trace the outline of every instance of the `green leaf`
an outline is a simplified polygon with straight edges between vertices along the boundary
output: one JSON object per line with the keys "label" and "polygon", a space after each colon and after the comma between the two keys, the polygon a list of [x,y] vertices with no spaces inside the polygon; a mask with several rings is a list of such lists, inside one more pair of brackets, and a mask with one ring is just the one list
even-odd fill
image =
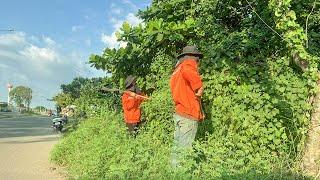
{"label": "green leaf", "polygon": [[279,11],[275,11],[275,16],[278,17],[282,16],[282,13]]}
{"label": "green leaf", "polygon": [[188,28],[194,25],[195,24],[195,20],[192,18],[190,18],[186,20],[185,23],[187,27]]}
{"label": "green leaf", "polygon": [[121,39],[122,36],[120,32],[118,30],[115,34],[117,39]]}
{"label": "green leaf", "polygon": [[162,33],[160,33],[156,36],[158,37],[156,38],[158,42],[162,41],[164,36]]}
{"label": "green leaf", "polygon": [[284,93],[286,88],[285,87],[281,87],[280,89],[279,87],[279,91],[282,93]]}
{"label": "green leaf", "polygon": [[287,138],[287,136],[284,132],[281,137],[282,137],[282,139],[286,140]]}
{"label": "green leaf", "polygon": [[125,34],[127,34],[131,31],[131,27],[129,23],[128,22],[124,22],[122,26],[122,29]]}

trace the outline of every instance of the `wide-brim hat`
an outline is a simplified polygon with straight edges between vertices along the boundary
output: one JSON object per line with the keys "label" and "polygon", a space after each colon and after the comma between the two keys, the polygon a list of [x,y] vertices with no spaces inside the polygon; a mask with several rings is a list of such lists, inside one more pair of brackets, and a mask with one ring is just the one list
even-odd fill
{"label": "wide-brim hat", "polygon": [[197,46],[187,46],[183,48],[183,52],[177,56],[178,59],[186,55],[197,56],[201,59],[202,57],[203,59],[203,54],[198,50]]}
{"label": "wide-brim hat", "polygon": [[130,88],[128,87],[132,86],[132,84],[136,81],[136,77],[135,77],[131,75],[130,75],[126,78],[125,83],[125,88]]}

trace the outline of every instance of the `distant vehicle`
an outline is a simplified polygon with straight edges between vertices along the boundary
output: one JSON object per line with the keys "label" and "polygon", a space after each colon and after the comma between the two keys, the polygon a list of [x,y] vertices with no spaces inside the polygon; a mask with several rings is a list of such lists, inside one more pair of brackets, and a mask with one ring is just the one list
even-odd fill
{"label": "distant vehicle", "polygon": [[11,112],[9,109],[8,103],[6,102],[0,102],[0,112]]}
{"label": "distant vehicle", "polygon": [[55,116],[52,121],[53,124],[52,125],[53,130],[56,132],[62,132],[63,130],[64,124],[65,126],[68,122],[68,117],[66,116],[61,117],[57,116]]}

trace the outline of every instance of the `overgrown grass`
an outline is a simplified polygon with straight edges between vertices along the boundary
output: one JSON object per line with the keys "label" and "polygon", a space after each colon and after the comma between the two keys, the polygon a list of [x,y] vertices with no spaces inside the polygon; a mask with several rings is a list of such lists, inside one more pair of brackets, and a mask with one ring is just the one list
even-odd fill
{"label": "overgrown grass", "polygon": [[169,164],[163,162],[169,162],[169,156],[170,148],[169,144],[163,143],[156,134],[142,133],[135,138],[128,136],[119,115],[111,114],[104,118],[93,118],[82,122],[78,130],[67,135],[54,149],[51,155],[51,159],[55,162],[63,166],[67,166],[71,176],[78,178],[79,177],[110,178],[134,178],[138,177],[145,178],[152,176],[156,178],[162,177],[166,172],[170,171]]}
{"label": "overgrown grass", "polygon": [[172,140],[172,131],[166,133],[167,125],[172,122],[164,123],[159,123],[159,121],[151,121],[145,124],[136,138],[127,135],[122,118],[121,114],[115,114],[110,112],[103,117],[94,117],[81,122],[77,130],[66,135],[55,147],[51,153],[51,160],[59,165],[67,167],[70,177],[85,179],[192,179],[279,179],[308,179],[287,166],[288,161],[277,159],[270,160],[270,156],[262,157],[260,162],[250,162],[242,167],[231,165],[230,160],[234,157],[227,157],[229,154],[223,143],[224,138],[213,138],[206,141],[198,140],[195,144],[194,151],[189,153],[188,157],[183,163],[183,168],[174,172],[170,165],[170,156]]}
{"label": "overgrown grass", "polygon": [[[159,80],[160,87],[152,94],[152,99],[143,105],[143,124],[136,138],[128,136],[124,124],[122,114],[115,111],[108,110],[107,106],[101,106],[87,119],[80,122],[73,131],[67,134],[52,152],[51,158],[55,163],[67,167],[70,176],[75,178],[96,179],[308,179],[300,174],[295,162],[298,160],[297,144],[301,143],[304,139],[295,141],[290,139],[300,138],[301,133],[296,127],[304,128],[307,123],[291,125],[292,121],[281,124],[276,115],[287,115],[282,103],[296,103],[293,112],[297,112],[300,107],[297,103],[303,101],[287,98],[280,104],[272,104],[268,101],[262,101],[266,96],[258,96],[256,92],[259,87],[248,89],[246,84],[239,86],[246,89],[242,90],[243,94],[252,95],[250,101],[241,101],[242,97],[236,92],[225,92],[226,96],[218,96],[212,101],[206,103],[206,113],[208,117],[199,127],[196,141],[192,152],[188,152],[187,157],[182,163],[182,168],[175,171],[170,167],[170,158],[174,126],[172,119],[173,110],[170,90],[166,87],[169,77]],[[263,105],[265,109],[250,110],[251,101],[257,101]],[[302,113],[296,113],[290,118],[301,121],[305,118]],[[278,113],[270,116],[270,109]],[[286,79],[297,79],[290,74]],[[211,81],[215,86],[220,84],[220,82]],[[243,103],[248,108],[240,108]],[[298,87],[302,90],[303,84]],[[290,90],[288,94],[296,91]],[[223,76],[216,73],[218,77]]]}

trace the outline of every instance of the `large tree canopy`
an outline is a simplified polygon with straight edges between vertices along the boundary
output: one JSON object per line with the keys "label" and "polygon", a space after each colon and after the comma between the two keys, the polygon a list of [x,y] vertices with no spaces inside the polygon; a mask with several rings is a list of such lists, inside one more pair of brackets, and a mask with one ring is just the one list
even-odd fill
{"label": "large tree canopy", "polygon": [[10,95],[15,103],[16,103],[16,105],[20,107],[20,106],[24,105],[24,106],[29,108],[31,103],[32,97],[32,89],[28,87],[22,86],[16,86],[10,93]]}
{"label": "large tree canopy", "polygon": [[[282,1],[269,2],[263,1],[235,1],[177,0],[172,1],[153,1],[151,6],[138,14],[144,20],[144,24],[137,27],[131,27],[128,23],[124,23],[120,33],[118,34],[119,40],[124,41],[128,43],[126,48],[114,49],[107,48],[104,52],[102,56],[94,55],[91,57],[90,61],[94,67],[105,70],[112,73],[114,77],[119,78],[131,73],[143,76],[149,73],[149,69],[153,58],[158,52],[162,51],[174,57],[187,44],[196,44],[201,46],[202,50],[208,53],[214,50],[209,50],[211,45],[217,46],[219,44],[230,49],[215,49],[217,55],[227,53],[228,59],[242,59],[247,56],[256,57],[280,56],[280,53],[287,52],[287,55],[292,55],[293,51],[299,51],[299,56],[303,59],[312,60],[308,55],[319,55],[319,33],[317,32],[320,26],[317,20],[319,19],[319,9],[317,6],[311,14],[314,1],[309,0],[291,1],[281,4]],[[306,53],[303,52],[306,45],[308,35],[308,48]],[[308,34],[304,33],[305,22],[308,29]],[[209,54],[206,54],[207,59],[213,57]]]}
{"label": "large tree canopy", "polygon": [[68,84],[63,84],[61,85],[61,89],[64,94],[70,94],[72,98],[78,98],[80,96],[81,88],[83,87],[90,82],[90,79],[81,77],[76,77],[78,78],[74,78],[72,82]]}

